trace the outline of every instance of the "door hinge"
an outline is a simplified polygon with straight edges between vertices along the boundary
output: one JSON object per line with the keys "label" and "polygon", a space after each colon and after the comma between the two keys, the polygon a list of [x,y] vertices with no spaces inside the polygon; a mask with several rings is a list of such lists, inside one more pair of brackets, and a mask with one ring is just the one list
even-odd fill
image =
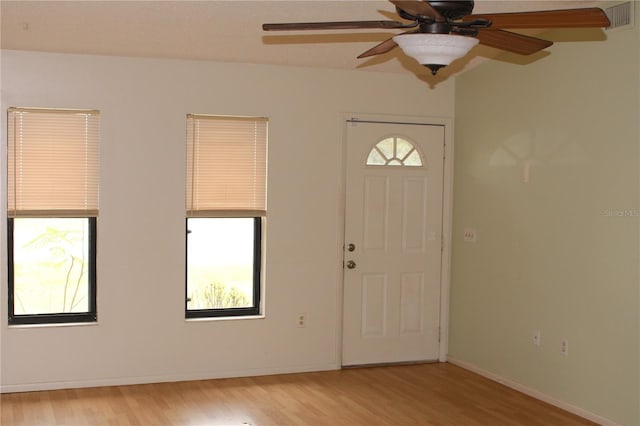
{"label": "door hinge", "polygon": [[438,343],[442,342],[441,341],[441,328],[439,325],[438,330]]}

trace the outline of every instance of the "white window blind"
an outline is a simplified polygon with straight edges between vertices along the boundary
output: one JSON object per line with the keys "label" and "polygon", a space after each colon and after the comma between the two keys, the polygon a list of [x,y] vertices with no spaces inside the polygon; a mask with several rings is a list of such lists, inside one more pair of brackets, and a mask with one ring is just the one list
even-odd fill
{"label": "white window blind", "polygon": [[99,112],[92,110],[73,110],[18,108],[8,108],[8,217],[94,217],[98,215],[99,183]]}
{"label": "white window blind", "polygon": [[247,217],[265,216],[266,212],[266,193],[267,119],[259,117],[234,117],[195,115],[189,114],[187,118],[187,157],[186,208],[188,217],[222,217],[226,216]]}

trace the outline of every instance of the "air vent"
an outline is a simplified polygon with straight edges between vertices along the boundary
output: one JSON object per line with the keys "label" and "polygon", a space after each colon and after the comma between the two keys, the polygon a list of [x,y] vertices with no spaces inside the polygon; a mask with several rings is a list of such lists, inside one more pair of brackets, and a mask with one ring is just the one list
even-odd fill
{"label": "air vent", "polygon": [[607,30],[624,27],[633,27],[633,2],[630,1],[623,3],[604,9],[611,23]]}

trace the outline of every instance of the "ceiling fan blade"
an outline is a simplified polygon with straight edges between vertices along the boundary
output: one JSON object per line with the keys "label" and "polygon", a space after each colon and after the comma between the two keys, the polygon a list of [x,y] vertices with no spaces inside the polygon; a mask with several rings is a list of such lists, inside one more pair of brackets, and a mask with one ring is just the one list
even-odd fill
{"label": "ceiling fan blade", "polygon": [[[393,36],[392,38],[387,39],[379,44],[368,50],[364,52],[357,57],[359,59],[369,57],[386,53],[392,50],[399,45],[393,40]],[[415,30],[413,31],[407,31],[396,35],[416,33],[420,30]]]}
{"label": "ceiling fan blade", "polygon": [[386,53],[394,49],[397,45],[393,40],[393,38],[389,38],[381,43],[366,51],[361,54],[357,57],[359,59],[373,56],[381,54]]}
{"label": "ceiling fan blade", "polygon": [[479,39],[480,44],[523,55],[530,55],[552,45],[553,42],[534,37],[524,35],[502,30],[480,29],[476,37]]}
{"label": "ceiling fan blade", "polygon": [[491,29],[502,29],[557,28],[603,27],[608,27],[610,22],[604,11],[599,8],[584,8],[582,9],[572,9],[528,12],[487,14],[469,15],[463,18],[463,21],[471,21],[477,19],[488,19],[492,21]]}
{"label": "ceiling fan blade", "polygon": [[443,22],[446,20],[437,10],[432,7],[428,1],[424,0],[388,0],[397,7],[406,12],[414,16],[424,16],[432,18],[439,22]]}
{"label": "ceiling fan blade", "polygon": [[375,29],[380,28],[385,29],[408,28],[416,25],[414,23],[406,24],[401,22],[386,20],[380,20],[376,21],[355,21],[333,22],[321,22],[299,23],[267,23],[262,25],[263,31],[302,30],[330,30],[353,29]]}

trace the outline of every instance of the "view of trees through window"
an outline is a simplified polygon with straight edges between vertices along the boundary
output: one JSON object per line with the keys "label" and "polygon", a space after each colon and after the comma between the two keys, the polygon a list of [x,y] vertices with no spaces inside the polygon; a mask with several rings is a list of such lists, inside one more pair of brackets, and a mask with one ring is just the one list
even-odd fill
{"label": "view of trees through window", "polygon": [[187,310],[208,309],[250,308],[253,304],[254,266],[254,218],[188,218],[187,223],[188,230],[187,245]]}
{"label": "view of trees through window", "polygon": [[14,314],[19,315],[83,312],[89,311],[89,228],[89,218],[13,218],[13,266],[14,288]]}

